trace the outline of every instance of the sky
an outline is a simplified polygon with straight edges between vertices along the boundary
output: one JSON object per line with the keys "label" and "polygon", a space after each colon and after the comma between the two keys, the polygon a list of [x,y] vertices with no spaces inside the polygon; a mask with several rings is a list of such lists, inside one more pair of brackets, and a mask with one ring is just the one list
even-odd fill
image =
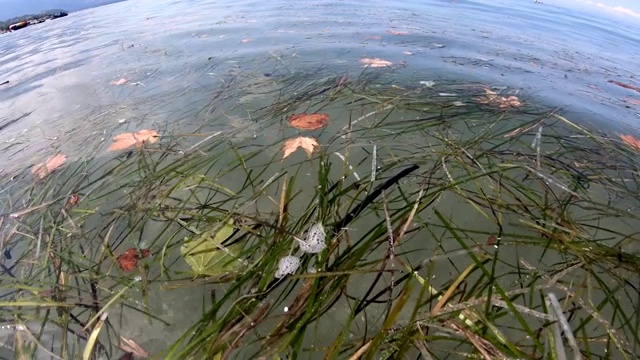
{"label": "sky", "polygon": [[640,0],[542,0],[543,3],[551,4],[557,6],[569,8],[574,8],[610,17],[615,16],[640,21]]}

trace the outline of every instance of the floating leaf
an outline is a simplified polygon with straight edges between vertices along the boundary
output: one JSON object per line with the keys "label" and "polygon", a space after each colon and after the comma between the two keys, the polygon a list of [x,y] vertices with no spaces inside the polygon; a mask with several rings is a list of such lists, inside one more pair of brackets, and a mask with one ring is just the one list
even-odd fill
{"label": "floating leaf", "polygon": [[640,99],[626,98],[623,99],[623,100],[633,105],[640,105]]}
{"label": "floating leaf", "polygon": [[159,136],[157,132],[153,130],[148,130],[144,129],[134,133],[126,133],[120,134],[114,137],[114,141],[106,151],[115,151],[124,149],[128,148],[132,146],[141,147],[145,142],[153,143],[157,141]]}
{"label": "floating leaf", "polygon": [[392,62],[377,58],[363,58],[358,61],[366,67],[388,67],[392,65],[393,64]]}
{"label": "floating leaf", "polygon": [[632,135],[620,135],[621,140],[627,145],[638,150],[640,150],[640,140],[636,138]]}
{"label": "floating leaf", "polygon": [[228,247],[223,247],[222,242],[233,234],[234,227],[234,223],[233,219],[229,219],[212,237],[210,231],[203,232],[198,239],[188,241],[181,246],[180,250],[185,260],[190,266],[196,275],[217,276],[232,271],[236,270],[244,263],[238,259],[238,252],[236,248],[240,245]]}
{"label": "floating leaf", "polygon": [[497,93],[486,87],[484,89],[486,95],[478,99],[479,103],[487,104],[492,106],[496,106],[500,108],[511,108],[520,107],[522,104],[519,99],[515,96],[511,96],[507,97],[499,96]]}
{"label": "floating leaf", "polygon": [[248,38],[244,38],[246,39],[242,39],[241,42],[244,43],[248,43],[252,41],[254,39]]}
{"label": "floating leaf", "polygon": [[116,259],[119,264],[121,269],[126,272],[132,270],[137,267],[137,263],[139,259],[146,258],[151,254],[150,250],[146,249],[141,249],[139,253],[137,248],[130,248],[123,253],[124,254],[119,255]]}
{"label": "floating leaf", "polygon": [[278,268],[274,276],[278,279],[290,274],[294,274],[297,269],[299,268],[300,264],[300,259],[295,256],[290,255],[284,257],[279,260],[278,264]]}
{"label": "floating leaf", "polygon": [[149,356],[149,353],[132,340],[127,338],[121,337],[121,341],[119,345],[120,349],[137,357],[140,357],[145,358]]}
{"label": "floating leaf", "polygon": [[288,120],[289,124],[294,127],[299,129],[306,130],[311,130],[318,129],[327,125],[329,114],[321,113],[309,114],[304,113],[292,115]]}
{"label": "floating leaf", "polygon": [[50,157],[44,162],[37,165],[32,169],[32,173],[37,177],[41,179],[43,178],[61,166],[66,162],[66,155],[62,154],[57,154],[51,157]]}
{"label": "floating leaf", "polygon": [[405,31],[401,31],[393,30],[389,29],[391,30],[387,30],[386,33],[394,35],[408,35],[409,33]]}
{"label": "floating leaf", "polygon": [[306,137],[298,137],[298,138],[286,140],[284,144],[283,151],[284,151],[283,160],[289,156],[292,153],[297,150],[298,147],[302,147],[310,157],[316,147],[320,144],[314,138]]}
{"label": "floating leaf", "polygon": [[126,84],[129,80],[124,78],[119,78],[121,79],[111,81],[110,83],[113,85],[117,85],[117,86]]}

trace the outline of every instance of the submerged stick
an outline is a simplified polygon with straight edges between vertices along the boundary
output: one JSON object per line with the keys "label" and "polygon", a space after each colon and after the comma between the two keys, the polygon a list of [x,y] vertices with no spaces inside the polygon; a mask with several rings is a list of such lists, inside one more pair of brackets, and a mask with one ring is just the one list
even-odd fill
{"label": "submerged stick", "polygon": [[333,226],[333,233],[338,233],[341,229],[345,227],[367,207],[371,203],[387,189],[412,172],[419,168],[417,164],[412,164],[378,186],[369,194],[363,199],[363,201],[359,204],[340,221]]}

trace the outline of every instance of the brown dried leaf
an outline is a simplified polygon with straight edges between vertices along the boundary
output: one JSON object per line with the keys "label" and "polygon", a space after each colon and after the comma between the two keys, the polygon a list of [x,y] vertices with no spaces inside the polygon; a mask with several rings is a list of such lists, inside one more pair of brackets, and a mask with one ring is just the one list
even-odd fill
{"label": "brown dried leaf", "polygon": [[637,150],[640,150],[640,140],[636,138],[632,135],[620,135],[621,140],[627,145]]}
{"label": "brown dried leaf", "polygon": [[310,114],[303,113],[292,115],[288,120],[289,124],[294,127],[298,129],[307,130],[312,130],[321,128],[325,126],[328,121],[329,115],[324,113],[320,113]]}
{"label": "brown dried leaf", "polygon": [[137,357],[145,358],[149,356],[149,353],[132,340],[127,338],[121,337],[121,341],[119,345],[120,348],[124,351],[132,354]]}
{"label": "brown dried leaf", "polygon": [[125,149],[132,146],[140,147],[146,142],[153,143],[157,141],[159,136],[157,132],[153,130],[141,130],[135,133],[126,133],[120,134],[114,137],[114,141],[106,151],[115,151]]}
{"label": "brown dried leaf", "polygon": [[35,165],[31,172],[37,176],[40,180],[46,176],[61,166],[66,162],[66,155],[62,154],[57,154],[47,159],[45,162]]}
{"label": "brown dried leaf", "polygon": [[366,67],[388,67],[394,64],[392,62],[377,58],[363,58],[358,61]]}
{"label": "brown dried leaf", "polygon": [[283,156],[283,160],[295,151],[296,151],[298,147],[302,147],[310,157],[314,150],[320,144],[314,138],[306,137],[301,136],[294,139],[289,139],[285,141],[283,149],[284,154]]}
{"label": "brown dried leaf", "polygon": [[134,269],[137,265],[138,260],[147,257],[151,254],[150,250],[146,249],[140,249],[140,254],[136,248],[130,248],[123,253],[124,254],[119,255],[116,259],[120,266],[123,271],[129,271]]}
{"label": "brown dried leaf", "polygon": [[80,200],[80,198],[78,194],[71,194],[68,198],[66,203],[65,206],[66,209],[70,209],[72,207],[76,206]]}
{"label": "brown dried leaf", "polygon": [[126,84],[129,80],[124,78],[119,78],[121,79],[111,81],[110,83],[113,85],[122,85]]}

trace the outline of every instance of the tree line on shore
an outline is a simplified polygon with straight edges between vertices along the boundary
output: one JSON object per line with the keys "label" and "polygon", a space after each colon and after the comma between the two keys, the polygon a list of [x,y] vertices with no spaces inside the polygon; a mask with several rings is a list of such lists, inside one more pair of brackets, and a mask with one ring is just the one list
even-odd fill
{"label": "tree line on shore", "polygon": [[0,22],[0,32],[9,31],[10,25],[25,21],[29,22],[34,21],[42,21],[59,17],[68,15],[65,10],[57,9],[50,9],[42,12],[38,14],[31,14],[23,15],[11,18]]}

